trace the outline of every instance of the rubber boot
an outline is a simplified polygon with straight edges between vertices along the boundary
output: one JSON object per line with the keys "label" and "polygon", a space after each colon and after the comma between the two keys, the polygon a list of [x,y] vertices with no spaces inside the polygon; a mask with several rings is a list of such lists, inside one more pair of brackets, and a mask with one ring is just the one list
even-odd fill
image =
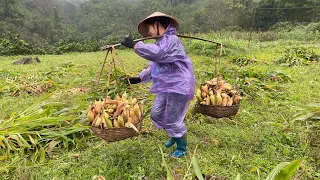
{"label": "rubber boot", "polygon": [[186,150],[187,143],[187,139],[186,134],[181,137],[179,138],[173,138],[173,140],[177,143],[177,147],[176,151],[173,152],[172,156],[179,158],[185,156],[187,153],[187,148]]}
{"label": "rubber boot", "polygon": [[166,147],[168,148],[174,145],[175,143],[174,139],[172,138],[170,138],[165,144]]}

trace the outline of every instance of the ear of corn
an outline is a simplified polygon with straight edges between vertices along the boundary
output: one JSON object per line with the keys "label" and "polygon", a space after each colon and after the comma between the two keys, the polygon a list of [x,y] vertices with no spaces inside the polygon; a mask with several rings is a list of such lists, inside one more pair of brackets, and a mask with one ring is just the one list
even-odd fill
{"label": "ear of corn", "polygon": [[92,111],[91,105],[89,105],[88,112],[88,116],[87,114],[89,122],[93,122],[94,118],[94,113]]}
{"label": "ear of corn", "polygon": [[217,100],[217,104],[215,105],[222,105],[222,98],[219,92],[217,91],[215,95]]}
{"label": "ear of corn", "polygon": [[222,106],[227,106],[228,100],[232,98],[229,97],[224,97],[222,100]]}
{"label": "ear of corn", "polygon": [[113,123],[115,128],[120,128],[120,123],[119,125],[118,119],[114,119]]}
{"label": "ear of corn", "polygon": [[240,95],[235,89],[234,90],[232,85],[226,82],[221,77],[217,78],[214,78],[201,84],[195,95],[199,103],[203,105],[211,105],[226,106],[230,106],[239,104],[241,99]]}
{"label": "ear of corn", "polygon": [[125,92],[122,94],[121,101],[124,101],[124,103],[127,99],[127,93]]}
{"label": "ear of corn", "polygon": [[100,113],[103,107],[102,102],[100,99],[98,102],[97,100],[94,106],[95,111],[98,113]]}
{"label": "ear of corn", "polygon": [[215,105],[216,103],[216,99],[214,95],[213,94],[211,95],[210,96],[211,105]]}
{"label": "ear of corn", "polygon": [[207,94],[209,93],[208,85],[206,83],[205,85],[201,85],[200,88],[201,91]]}
{"label": "ear of corn", "polygon": [[201,91],[199,89],[196,94],[196,96],[199,102],[201,102],[203,100],[201,95]]}
{"label": "ear of corn", "polygon": [[91,126],[103,129],[114,128],[127,127],[126,123],[136,124],[140,120],[142,119],[143,115],[143,102],[138,103],[136,98],[129,97],[125,91],[120,97],[118,93],[113,101],[108,95],[106,99],[97,101],[91,106],[89,104],[88,109],[87,117],[89,122]]}
{"label": "ear of corn", "polygon": [[119,125],[120,127],[124,127],[124,125],[125,123],[122,115],[121,114],[118,118]]}

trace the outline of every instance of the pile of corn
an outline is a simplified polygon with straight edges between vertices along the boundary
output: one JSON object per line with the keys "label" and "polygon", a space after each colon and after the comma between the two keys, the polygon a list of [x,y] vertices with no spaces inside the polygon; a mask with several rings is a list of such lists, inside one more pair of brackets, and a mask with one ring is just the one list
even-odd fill
{"label": "pile of corn", "polygon": [[196,92],[196,96],[200,104],[207,105],[229,106],[230,106],[239,104],[241,97],[240,99],[240,94],[228,83],[224,81],[221,77],[217,78],[214,78],[211,80],[201,84],[200,89]]}
{"label": "pile of corn", "polygon": [[94,106],[89,105],[88,112],[88,119],[91,126],[97,127],[103,129],[113,128],[128,127],[132,128],[137,131],[134,125],[142,118],[143,114],[143,103],[137,103],[137,98],[128,97],[126,92],[124,92],[121,97],[117,94],[114,100],[109,97],[95,102]]}

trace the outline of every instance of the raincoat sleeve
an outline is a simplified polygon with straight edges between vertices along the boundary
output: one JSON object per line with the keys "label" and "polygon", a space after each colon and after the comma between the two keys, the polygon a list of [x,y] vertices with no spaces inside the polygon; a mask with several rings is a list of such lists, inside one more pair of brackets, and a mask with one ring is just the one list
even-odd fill
{"label": "raincoat sleeve", "polygon": [[173,48],[176,40],[174,37],[170,36],[165,36],[161,38],[158,43],[154,44],[146,44],[142,42],[141,41],[136,44],[136,47],[135,52],[140,56],[148,60],[152,61],[156,63],[167,63],[175,61],[171,58],[165,58],[163,57],[167,55],[171,48],[172,50]]}
{"label": "raincoat sleeve", "polygon": [[140,72],[138,76],[141,78],[141,82],[144,84],[152,80],[151,72],[153,67],[154,67],[155,64],[152,62],[150,62],[148,68],[145,69]]}

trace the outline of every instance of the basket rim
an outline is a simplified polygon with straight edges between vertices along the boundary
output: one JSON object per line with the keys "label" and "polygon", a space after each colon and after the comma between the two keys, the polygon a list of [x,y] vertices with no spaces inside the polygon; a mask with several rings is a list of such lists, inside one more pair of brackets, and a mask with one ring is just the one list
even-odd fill
{"label": "basket rim", "polygon": [[230,106],[214,105],[210,105],[198,104],[202,106],[216,107],[235,107],[240,106],[240,103],[238,103],[238,104]]}

